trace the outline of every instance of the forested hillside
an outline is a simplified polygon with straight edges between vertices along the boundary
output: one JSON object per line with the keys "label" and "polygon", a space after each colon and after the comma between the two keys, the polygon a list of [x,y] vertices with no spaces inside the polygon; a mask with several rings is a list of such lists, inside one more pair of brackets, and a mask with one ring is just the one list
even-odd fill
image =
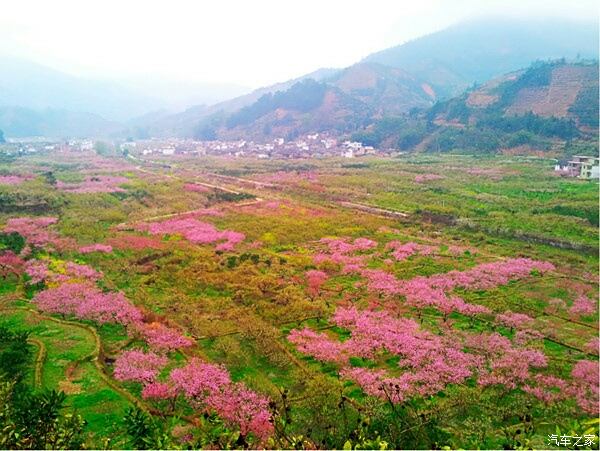
{"label": "forested hillside", "polygon": [[589,147],[593,151],[598,125],[598,102],[591,102],[590,98],[598,98],[598,62],[567,63],[561,60],[553,62],[538,62],[524,70],[508,74],[466,91],[462,96],[436,103],[432,108],[413,112],[409,115],[377,121],[364,132],[355,134],[354,138],[373,145],[396,146],[404,151],[414,149],[446,152],[457,149],[488,153],[525,146],[531,149],[546,151],[575,143]]}

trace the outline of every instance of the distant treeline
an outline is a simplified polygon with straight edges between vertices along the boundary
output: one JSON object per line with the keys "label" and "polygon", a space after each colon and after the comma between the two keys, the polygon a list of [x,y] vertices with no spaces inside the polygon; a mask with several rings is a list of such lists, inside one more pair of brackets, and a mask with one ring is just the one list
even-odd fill
{"label": "distant treeline", "polygon": [[233,114],[227,119],[226,124],[229,129],[237,126],[250,124],[266,114],[279,108],[294,110],[302,112],[306,112],[318,107],[322,102],[327,89],[327,85],[315,81],[311,79],[307,79],[293,85],[289,90],[272,93],[268,93],[262,96],[253,104],[245,107]]}

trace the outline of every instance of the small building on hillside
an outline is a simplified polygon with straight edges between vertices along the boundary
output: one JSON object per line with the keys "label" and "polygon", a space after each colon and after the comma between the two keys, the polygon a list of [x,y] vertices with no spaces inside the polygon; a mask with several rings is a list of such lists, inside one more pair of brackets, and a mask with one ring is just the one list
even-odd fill
{"label": "small building on hillside", "polygon": [[600,178],[600,161],[598,157],[586,156],[573,156],[572,160],[568,162],[567,166],[568,172],[574,176],[581,178],[586,179]]}

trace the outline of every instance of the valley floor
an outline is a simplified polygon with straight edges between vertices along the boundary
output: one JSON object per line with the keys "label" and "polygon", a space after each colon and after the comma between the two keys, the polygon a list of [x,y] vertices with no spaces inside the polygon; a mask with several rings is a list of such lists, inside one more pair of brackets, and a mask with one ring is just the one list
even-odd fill
{"label": "valley floor", "polygon": [[12,330],[28,330],[31,355],[25,382],[36,390],[53,389],[65,392],[67,410],[79,413],[86,422],[86,445],[99,448],[253,447],[282,448],[554,448],[551,435],[590,437],[587,447],[598,450],[598,183],[555,176],[552,161],[532,158],[425,155],[393,158],[258,161],[249,159],[166,157],[154,160],[101,157],[93,153],[50,153],[20,157],[0,164],[0,174],[13,176],[0,190],[0,324]]}

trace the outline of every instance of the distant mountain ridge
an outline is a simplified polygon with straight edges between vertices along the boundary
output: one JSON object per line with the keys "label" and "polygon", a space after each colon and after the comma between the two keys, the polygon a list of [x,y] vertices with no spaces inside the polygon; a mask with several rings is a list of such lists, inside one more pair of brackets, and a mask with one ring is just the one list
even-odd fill
{"label": "distant mountain ridge", "polygon": [[493,79],[482,85],[468,90],[459,96],[437,103],[432,107],[407,116],[380,120],[354,135],[352,138],[371,145],[398,148],[402,150],[449,151],[460,149],[473,152],[492,153],[500,150],[519,148],[523,151],[546,151],[563,146],[565,150],[576,141],[593,154],[597,153],[598,122],[599,74],[598,62],[568,62],[560,60],[552,62],[536,62],[528,68]]}
{"label": "distant mountain ridge", "polygon": [[[533,61],[563,58],[573,60],[598,56],[598,23],[557,20],[480,19],[453,25],[446,29],[370,55],[358,63],[343,69],[326,68],[231,99],[211,105],[201,104],[173,114],[159,100],[139,94],[145,90],[133,90],[111,83],[82,80],[37,65],[16,61],[1,62],[4,70],[0,72],[0,104],[4,112],[0,117],[0,126],[8,136],[28,130],[39,130],[52,136],[67,136],[75,132],[80,121],[78,134],[89,133],[104,137],[195,137],[199,139],[225,139],[246,138],[266,140],[276,136],[290,137],[311,132],[351,133],[372,128],[380,121],[404,116],[415,110],[425,110],[440,102],[459,96],[467,89],[501,75],[528,67]],[[515,108],[538,110],[532,103],[551,104],[561,100],[545,100],[538,94],[530,93]],[[473,92],[471,102],[485,99],[486,92]],[[585,108],[585,102],[580,99],[579,108]],[[64,126],[58,118],[65,117]]]}
{"label": "distant mountain ridge", "polygon": [[[163,118],[150,124],[149,134],[166,136],[172,134],[208,139],[212,137],[230,138],[251,136],[255,139],[266,139],[279,133],[289,137],[303,132],[356,130],[385,117],[402,115],[415,108],[428,108],[437,101],[452,98],[478,82],[485,82],[494,77],[529,66],[533,61],[567,57],[569,59],[598,57],[598,24],[557,20],[524,21],[513,19],[481,19],[455,25],[446,29],[370,55],[361,62],[341,70],[333,70],[325,76],[320,72],[259,90],[247,95],[203,109],[191,109],[181,114]],[[255,117],[255,122],[232,126],[228,118],[256,102],[255,111],[270,103],[260,97],[270,93],[289,90],[299,81],[311,78],[327,86],[328,96],[310,111],[281,108],[273,104],[273,109]]]}
{"label": "distant mountain ridge", "polygon": [[264,95],[289,89],[295,84],[309,78],[315,81],[321,81],[338,73],[340,69],[328,68],[323,68],[297,78],[266,87],[257,89],[247,94],[209,106],[201,105],[191,107],[179,113],[154,118],[148,121],[137,121],[137,131],[145,135],[156,136],[193,136],[204,127],[211,128],[213,123],[222,121],[226,116],[254,103]]}
{"label": "distant mountain ridge", "polygon": [[367,56],[363,61],[380,63],[387,66],[400,68],[429,83],[439,94],[440,99],[457,95],[474,83],[483,83],[495,77],[529,66],[533,61],[564,58],[572,60],[579,58],[598,58],[598,22],[585,22],[556,19],[523,20],[505,18],[501,19],[484,18],[460,23],[442,30]]}
{"label": "distant mountain ridge", "polygon": [[234,139],[243,136],[249,139],[262,139],[266,136],[283,136],[289,139],[300,134],[335,130],[338,134],[352,132],[358,126],[365,125],[372,112],[369,106],[338,88],[327,83],[306,79],[293,85],[288,90],[265,94],[254,103],[243,108],[227,117],[214,132],[215,136],[225,139]]}
{"label": "distant mountain ridge", "polygon": [[60,110],[67,110],[73,112],[85,112],[98,115],[111,120],[122,121],[160,107],[164,104],[160,100],[136,93],[116,83],[83,79],[31,62],[13,58],[0,58],[0,106],[11,107],[20,107],[40,111],[47,109]]}
{"label": "distant mountain ridge", "polygon": [[45,108],[40,110],[21,107],[0,106],[0,130],[4,131],[6,137],[17,138],[39,136],[54,138],[115,137],[119,137],[123,131],[123,124],[113,121],[109,121],[98,115],[91,113]]}

